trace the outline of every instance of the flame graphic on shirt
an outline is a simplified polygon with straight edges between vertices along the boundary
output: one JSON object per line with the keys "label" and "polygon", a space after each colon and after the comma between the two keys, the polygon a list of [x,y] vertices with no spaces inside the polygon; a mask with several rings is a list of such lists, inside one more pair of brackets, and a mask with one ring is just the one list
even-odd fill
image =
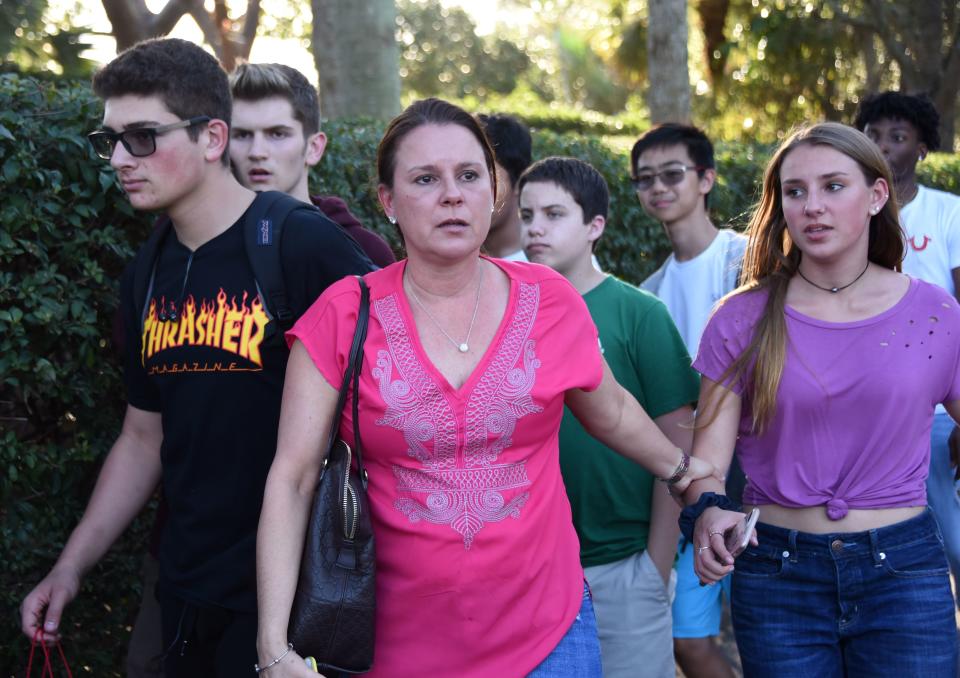
{"label": "flame graphic on shirt", "polygon": [[269,319],[259,298],[255,297],[247,304],[248,295],[245,291],[239,305],[234,297],[228,302],[226,292],[221,288],[214,301],[203,300],[198,306],[192,295],[185,300],[175,321],[160,321],[158,314],[166,300],[152,300],[144,322],[141,345],[141,362],[144,366],[147,360],[165,350],[187,346],[204,346],[223,350],[250,361],[262,368],[263,364],[260,349]]}

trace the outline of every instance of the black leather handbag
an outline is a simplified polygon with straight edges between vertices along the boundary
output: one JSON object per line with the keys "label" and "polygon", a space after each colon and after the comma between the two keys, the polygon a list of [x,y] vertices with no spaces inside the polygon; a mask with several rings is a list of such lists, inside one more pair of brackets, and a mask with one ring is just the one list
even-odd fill
{"label": "black leather handbag", "polygon": [[[363,348],[369,316],[369,291],[363,279],[358,277],[361,293],[358,320],[328,442],[328,452],[318,483],[306,535],[297,588],[292,607],[287,635],[299,654],[315,658],[322,673],[324,669],[350,673],[362,673],[370,670],[373,662],[375,615],[375,550],[366,491],[368,480],[362,461],[358,411],[359,380],[363,359]],[[353,386],[352,412],[355,445],[353,449],[336,435],[351,382]]]}

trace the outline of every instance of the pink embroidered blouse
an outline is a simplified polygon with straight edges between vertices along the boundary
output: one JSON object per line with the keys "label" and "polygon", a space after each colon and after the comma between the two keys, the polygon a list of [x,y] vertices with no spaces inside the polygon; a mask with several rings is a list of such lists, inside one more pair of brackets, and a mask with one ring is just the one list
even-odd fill
{"label": "pink embroidered blouse", "polygon": [[[559,642],[580,610],[583,586],[578,543],[558,465],[558,431],[567,389],[593,390],[601,384],[602,366],[596,329],[579,294],[565,279],[545,266],[493,260],[512,279],[508,307],[493,342],[469,379],[457,390],[450,386],[421,348],[402,283],[405,260],[364,277],[370,290],[370,320],[361,379],[359,417],[378,558],[376,644],[373,676],[455,675],[478,676],[525,675],[538,665]],[[358,283],[350,277],[330,286],[288,334],[288,341],[301,340],[324,378],[337,389],[341,383],[356,322],[359,299]],[[352,443],[352,419],[348,406],[340,425],[341,436]]]}

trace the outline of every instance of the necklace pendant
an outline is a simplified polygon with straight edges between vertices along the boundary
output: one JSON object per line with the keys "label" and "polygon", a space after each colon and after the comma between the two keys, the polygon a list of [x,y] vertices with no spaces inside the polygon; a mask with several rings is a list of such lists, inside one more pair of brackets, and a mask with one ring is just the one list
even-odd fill
{"label": "necklace pendant", "polygon": [[834,294],[839,292],[839,288],[837,287],[831,287],[829,291]]}
{"label": "necklace pendant", "polygon": [[461,353],[465,353],[469,351],[469,347],[467,343],[462,343],[458,345],[458,349]]}

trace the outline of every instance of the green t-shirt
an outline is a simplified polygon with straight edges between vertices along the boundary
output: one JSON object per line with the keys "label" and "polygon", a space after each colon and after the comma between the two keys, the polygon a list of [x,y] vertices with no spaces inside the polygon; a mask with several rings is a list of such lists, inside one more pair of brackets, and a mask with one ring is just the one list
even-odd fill
{"label": "green t-shirt", "polygon": [[[606,280],[583,296],[598,331],[603,355],[619,383],[633,395],[652,419],[697,401],[700,379],[691,366],[691,358],[664,304],[655,297],[609,275]],[[646,548],[650,522],[653,478],[645,469],[614,452],[589,435],[569,410],[565,410],[560,429],[560,455],[561,469],[572,509],[574,524],[580,540],[582,566],[586,567],[609,563],[642,551]]]}

